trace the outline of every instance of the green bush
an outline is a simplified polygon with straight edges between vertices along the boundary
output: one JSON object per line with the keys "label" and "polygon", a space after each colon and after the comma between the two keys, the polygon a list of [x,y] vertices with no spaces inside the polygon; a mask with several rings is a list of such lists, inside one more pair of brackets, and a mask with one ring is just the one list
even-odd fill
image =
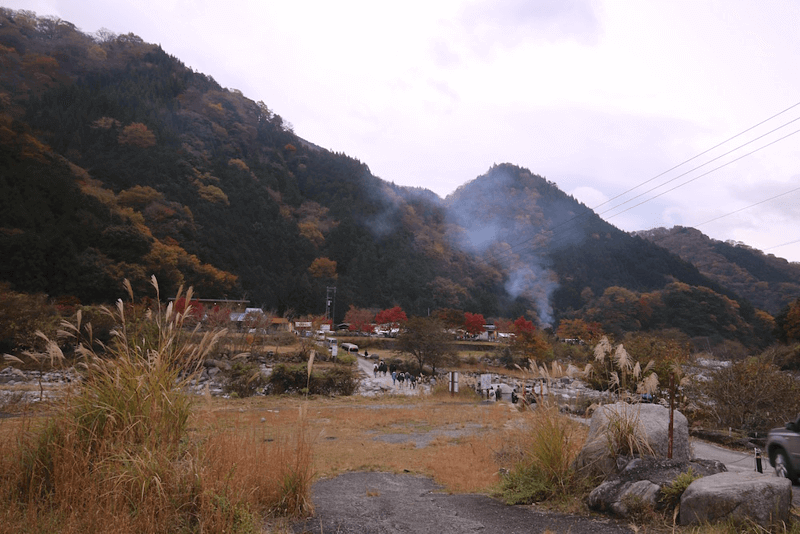
{"label": "green bush", "polygon": [[659,522],[662,518],[655,509],[652,503],[642,498],[642,496],[633,494],[626,494],[622,500],[622,504],[627,511],[627,517],[637,525],[650,524]]}
{"label": "green bush", "polygon": [[355,355],[344,352],[337,355],[336,362],[342,365],[352,365],[356,363],[357,359]]}
{"label": "green bush", "polygon": [[255,394],[267,384],[267,379],[261,372],[260,367],[253,363],[237,361],[232,366],[231,370],[226,372],[227,378],[227,382],[224,389],[226,393],[233,394],[240,398],[249,397]]}
{"label": "green bush", "polygon": [[38,348],[39,343],[35,332],[40,331],[49,337],[55,334],[59,320],[56,307],[49,303],[46,295],[42,294],[30,295],[11,291],[7,284],[0,284],[0,353],[20,352]]}
{"label": "green bush", "polygon": [[680,503],[680,499],[683,493],[693,481],[702,477],[696,474],[689,468],[686,472],[682,473],[667,485],[662,488],[661,493],[661,502],[668,510],[672,510]]}
{"label": "green bush", "polygon": [[309,380],[307,365],[291,365],[281,364],[274,367],[268,380],[272,387],[273,393],[277,394],[303,392],[308,388],[308,394],[329,395],[353,395],[358,385],[358,376],[352,367],[339,365],[322,371],[314,370]]}
{"label": "green bush", "polygon": [[268,379],[268,383],[271,385],[273,393],[278,394],[297,392],[306,387],[308,382],[307,365],[295,365],[279,364],[274,367]]}

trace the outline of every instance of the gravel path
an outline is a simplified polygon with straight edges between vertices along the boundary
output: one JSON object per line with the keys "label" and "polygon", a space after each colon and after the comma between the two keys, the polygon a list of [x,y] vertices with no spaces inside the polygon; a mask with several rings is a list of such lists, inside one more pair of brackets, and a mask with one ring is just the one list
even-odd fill
{"label": "gravel path", "polygon": [[449,495],[427,477],[370,472],[366,473],[349,473],[317,482],[314,486],[312,499],[316,508],[314,518],[292,525],[293,533],[395,534],[455,534],[496,532],[505,534],[546,532],[580,534],[598,533],[632,533],[631,529],[622,523],[606,518],[595,518],[555,513],[542,510],[534,506],[507,506],[487,496],[471,494]]}
{"label": "gravel path", "polygon": [[366,358],[360,355],[358,357],[358,366],[363,376],[360,388],[359,393],[366,396],[374,396],[380,394],[413,395],[420,395],[421,393],[430,391],[430,385],[419,383],[416,388],[409,387],[407,383],[401,384],[398,382],[393,383],[390,373],[387,373],[385,377],[379,373],[377,377],[374,374],[374,365],[379,361]]}

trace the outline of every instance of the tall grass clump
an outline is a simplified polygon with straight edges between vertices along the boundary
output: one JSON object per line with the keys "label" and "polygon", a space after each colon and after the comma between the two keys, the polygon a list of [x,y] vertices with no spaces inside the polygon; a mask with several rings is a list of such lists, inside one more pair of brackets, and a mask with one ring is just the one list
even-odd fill
{"label": "tall grass clump", "polygon": [[[164,306],[157,299],[148,307],[134,305],[130,284],[126,284],[131,301],[128,305],[119,300],[115,308],[103,310],[116,321],[112,339],[107,345],[92,338],[91,324],[82,325],[79,313],[76,324],[64,324],[60,333],[74,342],[83,378],[74,393],[64,398],[52,419],[20,435],[14,451],[4,455],[0,483],[1,530],[41,532],[260,532],[259,516],[270,511],[270,502],[260,497],[250,485],[244,494],[225,489],[238,476],[236,464],[222,474],[213,468],[219,461],[219,454],[213,454],[213,444],[194,437],[188,430],[194,402],[186,389],[202,367],[202,362],[225,330],[201,333],[183,328],[190,309],[178,313],[171,304]],[[268,463],[248,466],[248,476],[259,476],[275,467]],[[48,340],[46,349],[51,358],[64,360],[57,343]],[[241,456],[241,446],[227,452],[233,459]],[[152,281],[158,298],[158,285],[154,277]],[[191,301],[191,290],[187,291],[186,300]]]}
{"label": "tall grass clump", "polygon": [[615,459],[619,456],[633,457],[654,456],[654,452],[648,441],[647,436],[640,422],[638,410],[632,409],[630,405],[623,405],[623,409],[617,408],[613,405],[607,405],[606,410],[608,411],[605,432],[607,452],[609,457]]}
{"label": "tall grass clump", "polygon": [[566,417],[560,414],[557,406],[544,403],[531,412],[530,430],[521,438],[522,442],[516,444],[521,450],[520,458],[501,481],[499,495],[509,504],[527,504],[547,500],[557,500],[574,494],[581,489],[580,479],[573,466],[573,462],[582,444],[573,422]]}

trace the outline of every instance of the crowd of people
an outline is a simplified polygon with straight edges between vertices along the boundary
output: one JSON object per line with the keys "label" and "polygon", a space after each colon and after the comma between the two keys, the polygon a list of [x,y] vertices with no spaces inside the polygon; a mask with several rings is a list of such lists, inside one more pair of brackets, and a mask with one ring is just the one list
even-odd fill
{"label": "crowd of people", "polygon": [[400,388],[406,386],[410,388],[416,388],[418,377],[410,372],[399,370],[395,364],[387,365],[382,359],[379,362],[375,364],[373,370],[375,379],[379,376],[387,376],[388,372],[392,379],[393,387],[399,384]]}

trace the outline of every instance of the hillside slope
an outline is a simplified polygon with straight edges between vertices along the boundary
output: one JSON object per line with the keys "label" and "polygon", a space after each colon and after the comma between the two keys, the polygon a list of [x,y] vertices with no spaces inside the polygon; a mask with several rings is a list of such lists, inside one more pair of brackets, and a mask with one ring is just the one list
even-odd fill
{"label": "hillside slope", "polygon": [[708,278],[749,300],[753,305],[774,315],[800,295],[800,264],[792,263],[770,254],[766,254],[741,243],[729,243],[712,239],[695,229],[677,226],[670,229],[662,228],[639,232],[638,235],[666,249],[693,264]]}
{"label": "hillside slope", "polygon": [[373,175],[367,165],[353,157],[328,151],[295,135],[290,124],[262,102],[254,102],[235,90],[223,89],[210,76],[192,71],[165,51],[132,35],[83,35],[67,22],[0,8],[0,255],[0,280],[18,291],[39,292],[91,302],[108,302],[122,296],[121,280],[128,277],[140,293],[154,273],[168,295],[181,284],[193,285],[204,298],[246,298],[255,305],[292,315],[324,312],[327,287],[337,287],[334,318],[340,321],[348,307],[383,308],[399,305],[411,315],[424,315],[438,308],[469,310],[490,317],[530,317],[541,326],[556,325],[564,318],[595,321],[614,334],[630,329],[680,328],[690,335],[739,340],[746,344],[765,343],[752,306],[723,285],[710,280],[688,262],[642,238],[618,230],[543,178],[512,164],[497,165],[443,200],[429,191],[395,186]]}

